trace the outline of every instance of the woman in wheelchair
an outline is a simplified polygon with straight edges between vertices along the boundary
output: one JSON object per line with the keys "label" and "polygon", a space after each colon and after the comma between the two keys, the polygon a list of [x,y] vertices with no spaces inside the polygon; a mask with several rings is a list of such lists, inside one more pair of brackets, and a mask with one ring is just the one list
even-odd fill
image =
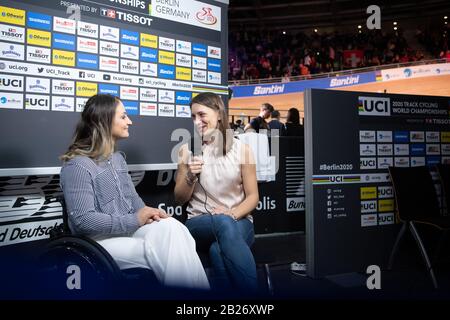
{"label": "woman in wheelchair", "polygon": [[109,95],[98,94],[88,100],[78,122],[73,141],[68,150],[61,158],[64,162],[61,172],[61,185],[68,210],[69,226],[73,233],[86,235],[95,240],[110,253],[121,269],[141,267],[151,269],[161,284],[168,286],[203,289],[209,289],[209,284],[204,270],[196,251],[194,240],[184,225],[173,218],[167,216],[164,211],[146,206],[137,193],[128,172],[127,165],[123,155],[115,150],[117,140],[127,138],[129,134],[128,128],[132,124],[121,101],[117,98]]}
{"label": "woman in wheelchair", "polygon": [[255,162],[250,148],[237,139],[233,139],[233,132],[229,127],[223,103],[220,97],[213,93],[201,93],[193,98],[191,102],[191,110],[195,129],[202,138],[202,157],[197,156],[191,157],[191,152],[185,144],[180,149],[175,191],[175,198],[178,203],[187,203],[188,218],[186,225],[195,239],[199,250],[208,252],[214,273],[212,285],[222,289],[237,289],[241,292],[254,292],[257,288],[257,278],[255,261],[250,248],[254,240],[254,231],[251,213],[257,205],[259,199],[256,174]]}

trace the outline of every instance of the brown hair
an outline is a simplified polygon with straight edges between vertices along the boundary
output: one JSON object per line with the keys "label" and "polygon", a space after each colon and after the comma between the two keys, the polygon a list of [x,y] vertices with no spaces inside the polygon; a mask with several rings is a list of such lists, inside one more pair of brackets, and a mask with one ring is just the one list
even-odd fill
{"label": "brown hair", "polygon": [[226,113],[225,107],[223,102],[219,95],[211,92],[205,92],[199,94],[192,99],[190,103],[190,107],[192,108],[193,104],[197,104],[205,106],[218,112],[219,115],[218,128],[223,138],[222,153],[224,156],[230,150],[233,143],[233,131],[230,127],[228,121],[227,122],[228,117]]}
{"label": "brown hair", "polygon": [[94,159],[108,158],[114,152],[115,144],[112,134],[112,125],[117,106],[120,102],[119,98],[105,94],[99,94],[91,97],[86,103],[80,119],[77,125],[72,142],[65,154],[59,158],[63,161],[67,161],[78,155],[85,156]]}

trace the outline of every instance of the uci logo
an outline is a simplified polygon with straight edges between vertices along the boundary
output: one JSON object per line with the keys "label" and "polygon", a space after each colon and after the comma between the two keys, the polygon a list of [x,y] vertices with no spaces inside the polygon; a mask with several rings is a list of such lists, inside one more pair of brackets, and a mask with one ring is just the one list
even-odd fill
{"label": "uci logo", "polygon": [[372,97],[359,97],[359,101],[358,108],[360,115],[373,116],[390,116],[390,98]]}

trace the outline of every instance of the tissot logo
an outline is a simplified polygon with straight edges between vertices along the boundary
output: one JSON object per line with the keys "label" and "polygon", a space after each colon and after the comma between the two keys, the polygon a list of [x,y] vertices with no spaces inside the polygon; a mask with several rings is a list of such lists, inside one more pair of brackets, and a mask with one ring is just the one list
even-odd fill
{"label": "tissot logo", "polygon": [[358,105],[359,115],[375,116],[390,116],[390,98],[370,97],[366,97],[362,96],[358,98]]}
{"label": "tissot logo", "polygon": [[39,47],[29,46],[27,46],[27,54],[26,58],[28,62],[29,61],[44,63],[50,63],[51,57],[51,49]]}
{"label": "tissot logo", "polygon": [[7,25],[0,24],[0,36],[3,41],[8,41],[24,43],[25,33],[25,29],[20,27],[14,26],[14,27]]}
{"label": "tissot logo", "polygon": [[370,142],[375,142],[375,131],[367,131],[364,130],[360,131],[360,141],[361,143]]}

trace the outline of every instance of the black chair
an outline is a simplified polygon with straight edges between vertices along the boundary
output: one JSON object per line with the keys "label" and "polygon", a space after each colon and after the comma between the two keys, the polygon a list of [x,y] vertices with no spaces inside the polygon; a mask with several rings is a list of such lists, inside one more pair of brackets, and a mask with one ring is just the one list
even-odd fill
{"label": "black chair", "polygon": [[392,250],[389,258],[388,269],[392,269],[394,258],[398,250],[400,241],[408,228],[412,234],[417,244],[433,283],[434,287],[438,288],[436,277],[426,249],[416,227],[416,224],[425,224],[445,231],[450,229],[450,221],[447,217],[443,217],[441,214],[435,187],[431,176],[428,167],[423,166],[410,168],[396,167],[389,167],[389,172],[391,180],[393,184],[396,206],[396,219],[403,223]]}
{"label": "black chair", "polygon": [[115,284],[124,284],[124,280],[138,280],[144,278],[156,284],[157,280],[153,272],[147,269],[136,268],[120,270],[117,264],[109,253],[100,245],[95,241],[85,236],[72,234],[68,225],[68,215],[63,194],[56,198],[61,203],[62,211],[63,223],[50,232],[50,241],[44,247],[38,256],[38,264],[43,272],[62,275],[63,277],[67,277],[66,270],[68,266],[74,264],[79,266],[83,269],[83,273],[88,273],[91,277],[93,282],[91,286],[106,285],[110,287]]}
{"label": "black chair", "polygon": [[439,164],[436,166],[436,170],[438,174],[440,181],[442,193],[443,203],[447,209],[447,216],[450,216],[450,165],[446,164]]}

